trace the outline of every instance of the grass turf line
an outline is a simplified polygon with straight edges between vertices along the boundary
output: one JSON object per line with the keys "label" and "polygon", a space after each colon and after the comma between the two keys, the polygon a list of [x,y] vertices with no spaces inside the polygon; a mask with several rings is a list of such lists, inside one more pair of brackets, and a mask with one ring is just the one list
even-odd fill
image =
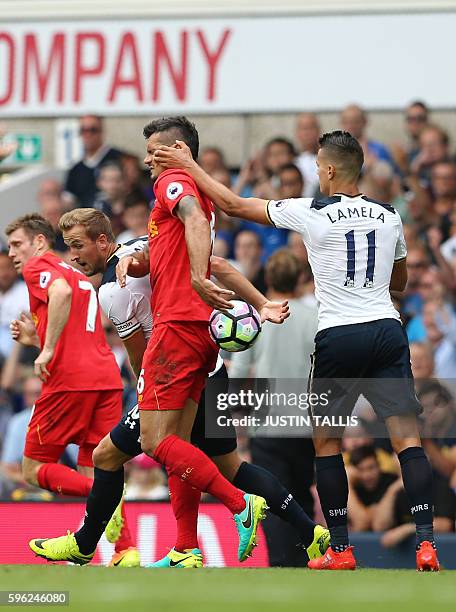
{"label": "grass turf line", "polygon": [[199,612],[268,612],[302,610],[352,612],[416,612],[434,608],[439,612],[454,611],[456,571],[445,571],[438,574],[420,574],[412,570],[380,570],[366,569],[353,572],[313,572],[301,569],[231,569],[161,570],[60,566],[54,565],[0,566],[0,590],[70,590],[70,605],[63,609],[74,611],[138,612],[144,610],[174,612],[188,606]]}

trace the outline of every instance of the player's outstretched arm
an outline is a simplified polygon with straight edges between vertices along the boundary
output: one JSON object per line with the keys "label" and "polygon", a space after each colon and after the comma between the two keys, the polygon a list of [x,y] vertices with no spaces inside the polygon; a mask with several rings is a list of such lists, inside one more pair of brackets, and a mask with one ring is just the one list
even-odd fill
{"label": "player's outstretched arm", "polygon": [[290,315],[289,310],[288,301],[278,302],[274,302],[269,300],[246,278],[227,261],[221,257],[211,256],[211,271],[222,284],[227,288],[233,291],[244,300],[252,305],[259,312],[262,322],[269,321],[273,323],[280,324]]}
{"label": "player's outstretched arm", "polygon": [[191,276],[191,283],[193,288],[205,302],[214,308],[225,310],[233,307],[228,300],[234,296],[233,292],[219,287],[207,277],[208,266],[211,250],[211,234],[209,222],[204,214],[198,201],[192,196],[184,196],[177,206],[177,215],[185,227],[185,238],[190,262]]}
{"label": "player's outstretched arm", "polygon": [[229,189],[208,175],[193,159],[187,145],[182,141],[177,140],[175,147],[162,146],[155,152],[154,159],[157,163],[167,168],[178,168],[187,171],[194,179],[198,186],[214,203],[218,207],[231,216],[239,217],[265,225],[270,224],[266,211],[267,200],[256,198],[243,198],[235,194]]}
{"label": "player's outstretched arm", "polygon": [[142,251],[124,257],[120,259],[116,267],[116,275],[118,283],[121,287],[125,287],[127,275],[133,277],[137,278],[146,276],[150,272],[149,251],[149,246],[147,245]]}
{"label": "player's outstretched arm", "polygon": [[35,361],[35,374],[44,382],[50,374],[47,368],[48,363],[51,361],[54,355],[56,345],[67,322],[70,314],[72,298],[72,290],[67,281],[63,278],[57,278],[50,286],[48,290],[48,319],[44,345],[40,354]]}

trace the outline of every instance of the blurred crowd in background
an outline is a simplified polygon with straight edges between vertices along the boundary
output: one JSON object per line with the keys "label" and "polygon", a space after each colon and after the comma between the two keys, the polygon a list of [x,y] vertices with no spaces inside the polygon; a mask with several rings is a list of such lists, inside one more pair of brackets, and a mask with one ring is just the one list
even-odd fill
{"label": "blurred crowd in background", "polygon": [[[360,141],[366,157],[360,188],[367,197],[394,205],[403,220],[408,250],[407,262],[409,279],[405,294],[393,296],[411,344],[411,360],[419,398],[424,408],[423,430],[424,444],[434,469],[436,531],[454,532],[456,505],[456,413],[454,395],[456,388],[456,143],[451,143],[444,125],[434,124],[431,111],[422,101],[413,102],[403,112],[408,141],[391,145],[369,138],[369,114],[354,104],[340,111],[340,128],[348,131]],[[218,211],[214,254],[228,259],[261,291],[274,299],[290,299],[291,317],[282,327],[265,326],[259,342],[248,352],[235,354],[227,363],[231,377],[308,378],[317,312],[312,275],[300,234],[233,219]],[[154,202],[153,187],[140,159],[126,151],[117,150],[106,143],[102,117],[85,116],[79,121],[85,156],[69,170],[63,183],[45,179],[30,210],[36,209],[57,229],[57,250],[70,263],[58,225],[61,214],[77,206],[98,208],[109,216],[119,243],[146,234],[149,214]],[[28,295],[23,281],[17,277],[4,245],[0,255],[0,495],[7,499],[52,499],[51,494],[33,489],[23,482],[20,469],[26,428],[34,402],[40,391],[40,382],[33,374],[34,350],[22,348],[10,340],[9,322],[28,308]],[[321,132],[318,115],[306,112],[296,117],[294,142],[281,136],[279,125],[277,135],[239,168],[227,167],[222,146],[209,146],[200,152],[199,163],[208,173],[240,195],[276,199],[320,196],[315,162]],[[345,440],[345,459],[349,469],[350,492],[349,515],[353,531],[382,531],[384,546],[394,546],[414,532],[397,464],[385,439],[375,439],[370,433],[371,408],[361,401],[357,409],[362,416],[361,425]],[[304,507],[321,519],[312,484],[313,447],[309,440],[250,439],[241,435],[239,445],[244,458],[259,463],[277,473]],[[143,455],[128,464],[128,499],[167,499],[166,478],[155,463]],[[125,382],[125,410],[135,404],[135,383],[123,345],[108,320],[104,320],[108,340],[115,354]],[[294,564],[291,533],[289,550],[283,546],[284,537],[273,517],[265,524],[272,564]],[[62,460],[74,466],[75,449],[69,447]]]}

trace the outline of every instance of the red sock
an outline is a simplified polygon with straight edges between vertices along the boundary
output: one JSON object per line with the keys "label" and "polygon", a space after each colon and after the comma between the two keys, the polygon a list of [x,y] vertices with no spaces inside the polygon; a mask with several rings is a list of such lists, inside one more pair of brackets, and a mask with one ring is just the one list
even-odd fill
{"label": "red sock", "polygon": [[115,551],[119,552],[135,546],[130,533],[127,521],[125,510],[125,504],[122,504],[122,510],[121,508],[122,517],[124,520],[123,526],[120,535],[119,539],[115,542]]}
{"label": "red sock", "polygon": [[182,480],[201,491],[209,493],[221,501],[233,514],[242,512],[245,507],[244,493],[232,485],[228,480],[223,477],[213,462],[199,449],[175,435],[169,435],[158,446],[155,451],[154,458],[165,466],[169,472],[176,475]]}
{"label": "red sock", "polygon": [[177,525],[177,535],[175,549],[181,552],[195,548],[198,548],[197,529],[198,510],[201,496],[200,490],[193,487],[180,479],[177,475],[170,473],[168,479],[168,484],[170,492],[170,498],[171,504]]}
{"label": "red sock", "polygon": [[48,463],[41,466],[38,471],[37,478],[40,487],[51,491],[60,495],[64,495],[82,497],[87,497],[92,487],[93,480],[62,464]]}

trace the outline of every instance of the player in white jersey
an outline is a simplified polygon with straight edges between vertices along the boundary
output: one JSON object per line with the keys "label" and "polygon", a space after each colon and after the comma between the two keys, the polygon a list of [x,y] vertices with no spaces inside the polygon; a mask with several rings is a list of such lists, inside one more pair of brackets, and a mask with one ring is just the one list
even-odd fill
{"label": "player in white jersey", "polygon": [[356,563],[348,540],[347,517],[348,486],[341,450],[341,428],[330,427],[333,418],[349,415],[361,391],[369,399],[380,419],[384,420],[389,432],[392,445],[400,460],[403,482],[411,504],[411,512],[417,527],[417,570],[435,570],[439,568],[433,536],[432,495],[432,471],[421,445],[417,417],[421,408],[415,396],[408,343],[390,296],[390,290],[403,291],[407,282],[406,249],[400,216],[390,205],[372,201],[359,193],[358,182],[364,161],[363,151],[356,139],[346,132],[336,131],[322,136],[317,161],[320,189],[326,197],[320,200],[304,198],[275,201],[239,197],[207,175],[191,158],[185,144],[178,140],[173,147],[161,147],[155,154],[154,162],[167,168],[178,167],[190,173],[198,185],[218,207],[230,215],[299,232],[307,249],[314,277],[319,310],[319,323],[312,369],[313,374],[312,391],[329,391],[330,400],[313,407],[317,486],[323,511],[331,534],[331,547],[323,557],[308,562],[311,569],[355,569]]}
{"label": "player in white jersey", "polygon": [[[70,250],[71,261],[88,275],[103,274],[98,293],[101,307],[116,329],[126,348],[133,371],[137,377],[141,369],[141,360],[152,331],[152,320],[150,300],[151,287],[148,275],[138,278],[127,276],[125,288],[116,283],[116,266],[122,258],[147,248],[147,237],[132,240],[122,245],[116,243],[109,220],[102,212],[87,208],[74,210],[62,216],[60,226],[64,239]],[[111,542],[115,540],[122,524],[119,502],[122,497],[124,481],[124,464],[133,457],[141,454],[139,411],[137,405],[124,416],[116,427],[100,442],[93,455],[95,470],[93,487],[88,497],[84,525],[74,534],[43,540],[40,546],[45,549],[42,555],[49,560],[70,561],[82,564],[90,562],[108,520],[107,534],[112,533]],[[192,432],[192,442],[210,457],[229,480],[240,485],[246,491],[260,494],[265,497],[272,511],[297,529],[303,546],[310,558],[323,555],[329,544],[329,532],[311,520],[285,487],[269,472],[259,467],[241,461],[237,452],[235,427],[226,428],[226,438],[205,438],[205,402],[203,393]],[[289,315],[286,303],[270,302],[237,271],[224,260],[213,258],[210,267],[220,281],[256,307],[264,320],[279,324]],[[170,560],[172,567],[200,567],[201,562],[197,555],[175,551],[159,562],[161,567]],[[140,564],[138,552],[132,549],[115,555],[110,566],[131,566]],[[209,375],[227,380],[227,372],[220,355],[215,370]],[[216,412],[209,409],[208,415],[216,420]],[[180,564],[179,557],[185,558],[185,564]]]}

